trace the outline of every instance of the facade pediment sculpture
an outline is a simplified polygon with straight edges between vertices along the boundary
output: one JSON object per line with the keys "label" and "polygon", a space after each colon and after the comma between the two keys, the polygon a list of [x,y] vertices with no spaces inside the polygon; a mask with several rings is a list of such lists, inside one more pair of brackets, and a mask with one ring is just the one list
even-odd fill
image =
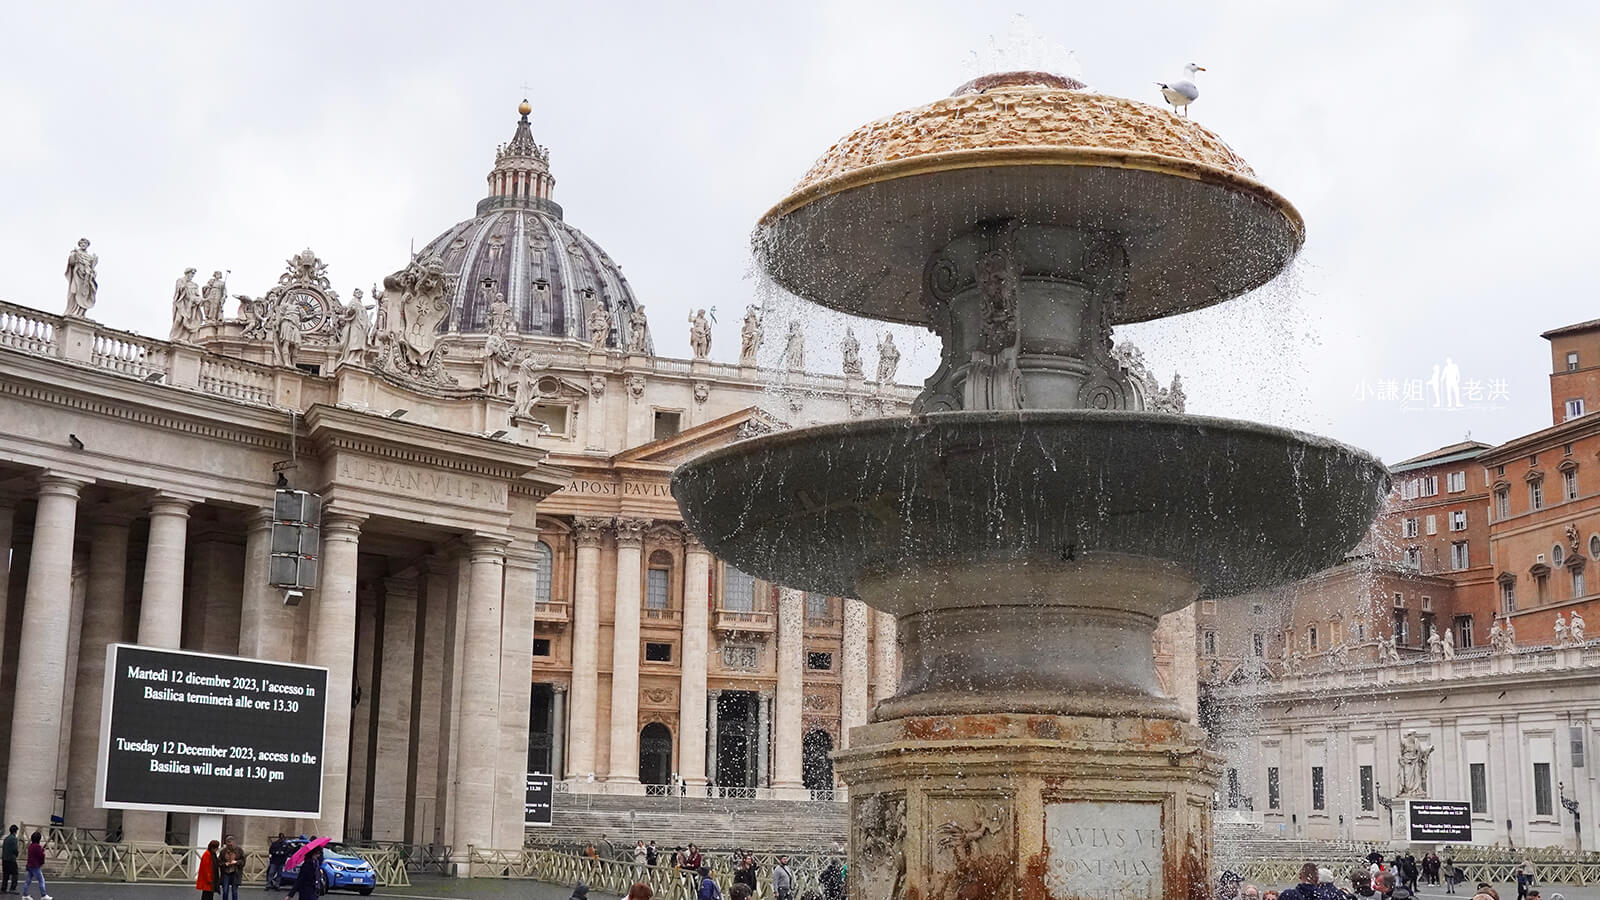
{"label": "facade pediment sculpture", "polygon": [[630,353],[647,353],[648,339],[648,323],[643,304],[635,306],[629,313],[629,331],[626,350]]}
{"label": "facade pediment sculpture", "polygon": [[711,328],[708,320],[706,310],[700,309],[688,319],[691,325],[690,334],[690,342],[694,359],[703,360],[709,357],[712,340]]}
{"label": "facade pediment sculpture", "polygon": [[1429,774],[1429,761],[1434,748],[1430,746],[1425,746],[1421,737],[1415,730],[1410,730],[1402,739],[1400,747],[1399,766],[1400,788],[1396,798],[1426,798],[1430,795]]}
{"label": "facade pediment sculpture", "polygon": [[847,326],[842,346],[843,373],[847,376],[861,377],[863,373],[863,368],[860,343],[854,334],[853,329]]}
{"label": "facade pediment sculpture", "polygon": [[214,323],[221,322],[224,316],[224,309],[227,296],[226,279],[222,271],[215,271],[201,291],[205,320]]}
{"label": "facade pediment sculpture", "polygon": [[878,346],[879,355],[876,376],[876,380],[880,386],[893,384],[896,374],[900,358],[900,354],[895,344],[891,333],[885,332]]}
{"label": "facade pediment sculpture", "polygon": [[175,285],[172,300],[172,323],[169,339],[176,342],[189,342],[205,323],[204,309],[200,287],[194,280],[197,269],[187,268]]}
{"label": "facade pediment sculpture", "polygon": [[75,249],[70,252],[66,265],[65,276],[68,282],[68,294],[65,315],[69,317],[85,317],[96,301],[98,288],[96,269],[99,256],[89,251],[90,242],[86,237],[78,241]]}
{"label": "facade pediment sculpture", "polygon": [[340,348],[339,366],[364,363],[372,341],[372,324],[368,316],[367,308],[363,303],[363,292],[358,288],[353,291],[351,301],[336,309],[334,324],[339,336]]}
{"label": "facade pediment sculpture", "polygon": [[390,375],[435,386],[454,386],[458,383],[443,367],[445,352],[440,343],[440,327],[450,315],[451,306],[448,296],[455,286],[456,276],[445,272],[443,262],[435,256],[425,259],[415,258],[403,269],[385,278],[383,296],[379,300],[384,328],[377,333],[379,370]]}
{"label": "facade pediment sculpture", "polygon": [[759,312],[755,305],[747,305],[741,332],[741,343],[740,366],[756,366],[756,356],[763,339],[762,324]]}

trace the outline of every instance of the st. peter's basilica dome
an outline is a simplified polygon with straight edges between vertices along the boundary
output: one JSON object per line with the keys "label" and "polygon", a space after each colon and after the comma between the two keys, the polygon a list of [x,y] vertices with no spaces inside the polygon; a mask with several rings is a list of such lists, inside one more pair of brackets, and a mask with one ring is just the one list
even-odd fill
{"label": "st. peter's basilica dome", "polygon": [[[629,313],[638,303],[618,266],[594,240],[564,222],[562,208],[551,199],[554,180],[549,171],[549,150],[534,141],[529,120],[530,106],[525,99],[519,107],[520,118],[512,140],[496,150],[496,162],[488,177],[489,194],[477,204],[476,216],[450,228],[419,251],[418,258],[440,257],[446,272],[457,274],[449,329],[466,333],[487,331],[487,311],[496,293],[502,293],[513,310],[517,331],[524,335],[587,339],[586,318],[596,303],[606,310],[613,326],[608,345],[619,348],[628,344]],[[654,352],[647,336],[645,349]]]}

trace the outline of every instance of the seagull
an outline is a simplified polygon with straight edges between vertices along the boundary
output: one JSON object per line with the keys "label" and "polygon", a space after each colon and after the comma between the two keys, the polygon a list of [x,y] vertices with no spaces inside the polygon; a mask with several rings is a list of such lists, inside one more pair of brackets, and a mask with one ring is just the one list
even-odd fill
{"label": "seagull", "polygon": [[1183,78],[1171,83],[1155,83],[1161,88],[1164,98],[1173,108],[1175,115],[1182,107],[1182,114],[1187,118],[1189,104],[1198,98],[1199,92],[1192,79],[1197,72],[1205,71],[1204,67],[1191,63],[1185,66]]}

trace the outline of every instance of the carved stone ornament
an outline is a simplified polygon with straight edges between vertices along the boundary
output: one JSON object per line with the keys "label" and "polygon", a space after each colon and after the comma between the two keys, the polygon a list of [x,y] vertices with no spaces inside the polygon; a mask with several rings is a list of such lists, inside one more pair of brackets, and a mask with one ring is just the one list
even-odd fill
{"label": "carved stone ornament", "polygon": [[636,402],[640,400],[644,397],[646,386],[646,380],[644,375],[639,373],[632,373],[627,376],[627,387],[632,398]]}
{"label": "carved stone ornament", "polygon": [[980,798],[931,795],[926,800],[928,846],[925,853],[928,869],[926,883],[934,887],[928,896],[942,898],[973,897],[1015,897],[1015,868],[1012,844],[1014,833],[1010,803],[1003,797]]}
{"label": "carved stone ornament", "polygon": [[606,391],[606,380],[605,376],[597,374],[592,374],[590,381],[589,392],[591,396],[597,399],[603,396]]}
{"label": "carved stone ornament", "polygon": [[851,880],[859,885],[859,896],[873,900],[904,900],[907,874],[904,850],[905,836],[906,799],[902,793],[876,793],[852,797],[851,825],[853,834],[857,836],[857,857],[851,870]]}
{"label": "carved stone ornament", "polygon": [[693,385],[693,395],[694,401],[698,404],[703,404],[708,400],[709,396],[710,386],[708,382],[698,381]]}
{"label": "carved stone ornament", "polygon": [[578,546],[583,547],[599,547],[602,543],[606,532],[609,528],[611,520],[603,517],[577,516],[573,520],[573,528]]}
{"label": "carved stone ornament", "polygon": [[642,699],[649,705],[664,707],[676,706],[677,702],[676,691],[668,686],[658,688],[644,688],[641,693]]}
{"label": "carved stone ornament", "polygon": [[406,268],[384,278],[384,292],[377,299],[380,307],[377,364],[379,371],[402,380],[440,387],[451,387],[459,383],[443,367],[446,352],[441,343],[440,326],[449,318],[451,306],[448,296],[454,289],[456,275],[446,273],[442,260],[436,257],[414,258]]}
{"label": "carved stone ornament", "polygon": [[613,522],[617,542],[619,546],[642,546],[643,538],[646,531],[653,522],[649,519],[618,517]]}

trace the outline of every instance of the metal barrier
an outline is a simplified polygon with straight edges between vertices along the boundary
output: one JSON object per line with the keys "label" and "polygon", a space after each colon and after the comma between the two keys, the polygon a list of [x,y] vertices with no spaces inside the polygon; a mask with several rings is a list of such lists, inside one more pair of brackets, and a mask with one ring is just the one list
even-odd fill
{"label": "metal barrier", "polygon": [[[1556,852],[1529,853],[1526,857],[1535,863],[1537,883],[1582,886],[1600,884],[1600,858],[1574,859],[1577,854]],[[1515,884],[1515,871],[1523,856],[1473,848],[1452,855],[1454,862],[1463,872],[1463,883],[1469,885],[1484,882],[1494,885]],[[1249,882],[1261,885],[1292,885],[1298,881],[1299,868],[1306,860],[1282,858],[1257,858],[1226,865]],[[1351,872],[1358,868],[1365,871],[1369,864],[1363,857],[1352,857],[1309,859],[1333,870],[1338,884],[1347,884]],[[1582,854],[1588,858],[1597,854]]]}
{"label": "metal barrier", "polygon": [[[41,831],[49,873],[60,877],[117,880],[132,882],[189,882],[204,850],[158,843],[110,842],[91,838],[91,831],[60,826],[45,828],[23,826],[23,834]],[[366,860],[375,869],[377,884],[385,886],[410,886],[406,854],[396,847],[368,847],[350,846],[349,852]],[[269,857],[265,850],[247,850],[241,873],[242,882],[249,884],[263,882]]]}
{"label": "metal barrier", "polygon": [[[580,853],[543,848],[512,850],[468,848],[468,875],[474,877],[535,880],[569,887],[581,879],[589,886],[591,892],[625,894],[634,883],[645,883],[652,888],[653,896],[662,900],[694,900],[697,895],[697,876],[662,863],[652,867],[629,861],[586,857]],[[791,859],[790,868],[794,872],[797,896],[821,890],[819,876],[829,861],[837,857],[814,856],[804,859]],[[770,883],[770,870],[776,859],[770,854],[751,854],[756,859],[759,876],[754,900],[774,900]],[[704,863],[726,896],[732,884],[732,857],[708,858]]]}

